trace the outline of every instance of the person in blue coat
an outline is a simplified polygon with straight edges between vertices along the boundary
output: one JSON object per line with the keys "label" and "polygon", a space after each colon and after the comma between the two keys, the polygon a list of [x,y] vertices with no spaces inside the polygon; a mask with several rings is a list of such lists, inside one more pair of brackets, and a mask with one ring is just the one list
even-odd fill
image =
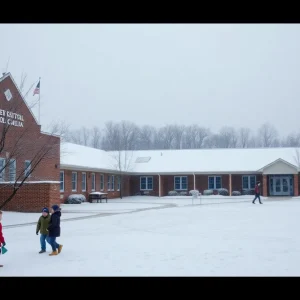
{"label": "person in blue coat", "polygon": [[57,255],[61,252],[63,245],[57,243],[56,240],[57,237],[60,237],[61,232],[60,223],[61,211],[58,205],[53,205],[52,208],[52,212],[50,222],[48,228],[48,233],[47,242],[51,245],[52,249],[52,252],[48,255],[50,256]]}

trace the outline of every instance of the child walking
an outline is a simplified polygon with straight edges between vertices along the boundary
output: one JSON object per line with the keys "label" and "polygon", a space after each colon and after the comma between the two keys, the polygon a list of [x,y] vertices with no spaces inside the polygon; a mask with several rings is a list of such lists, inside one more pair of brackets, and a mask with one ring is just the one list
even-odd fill
{"label": "child walking", "polygon": [[[6,245],[2,230],[2,222],[1,224],[2,220],[2,211],[0,211],[0,254],[2,251],[1,252],[2,248],[2,247]],[[3,265],[0,265],[0,267],[3,267]]]}
{"label": "child walking", "polygon": [[50,223],[48,227],[48,236],[47,241],[52,247],[52,252],[49,254],[50,256],[57,255],[61,252],[63,245],[57,243],[56,240],[57,237],[60,237],[61,232],[60,223],[61,212],[59,206],[57,205],[53,205],[52,208],[53,214],[52,212]]}
{"label": "child walking", "polygon": [[47,229],[49,225],[51,217],[49,213],[49,212],[48,208],[44,207],[42,211],[42,214],[39,219],[37,225],[36,230],[36,234],[38,235],[40,231],[40,241],[41,249],[39,253],[45,253],[46,251],[46,240],[48,235],[48,231]]}

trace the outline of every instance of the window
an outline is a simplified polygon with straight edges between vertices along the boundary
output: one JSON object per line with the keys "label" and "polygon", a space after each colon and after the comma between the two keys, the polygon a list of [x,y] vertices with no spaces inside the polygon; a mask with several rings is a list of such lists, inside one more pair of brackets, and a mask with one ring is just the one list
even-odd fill
{"label": "window", "polygon": [[72,172],[72,191],[77,191],[77,172]]}
{"label": "window", "polygon": [[243,189],[254,189],[255,187],[256,180],[256,176],[254,175],[250,175],[252,176],[243,176],[242,179],[242,185]]}
{"label": "window", "polygon": [[60,171],[60,192],[64,192],[64,171]]}
{"label": "window", "polygon": [[110,191],[110,180],[111,176],[109,174],[107,177],[107,191]]}
{"label": "window", "polygon": [[114,188],[114,175],[112,175],[111,178],[111,191],[112,191],[116,190]]}
{"label": "window", "polygon": [[107,190],[110,191],[114,191],[114,175],[108,175]]}
{"label": "window", "polygon": [[208,179],[208,189],[220,189],[222,186],[221,180],[221,176],[209,176]]}
{"label": "window", "polygon": [[121,177],[119,176],[117,176],[117,191],[120,191],[121,183]]}
{"label": "window", "polygon": [[177,190],[187,190],[187,176],[174,176],[174,189]]}
{"label": "window", "polygon": [[140,190],[153,190],[153,177],[151,176],[142,176],[144,177],[140,177]]}
{"label": "window", "polygon": [[82,192],[85,192],[86,190],[86,174],[84,171],[82,174]]}
{"label": "window", "polygon": [[5,179],[5,164],[6,160],[4,158],[0,158],[0,182],[3,182]]}
{"label": "window", "polygon": [[102,173],[100,176],[100,190],[103,191],[104,189],[104,176]]}
{"label": "window", "polygon": [[8,101],[10,101],[12,99],[12,95],[10,90],[8,88],[4,93],[7,100]]}
{"label": "window", "polygon": [[11,159],[9,163],[9,181],[15,181],[16,179],[16,161],[15,159]]}
{"label": "window", "polygon": [[95,191],[95,173],[93,173],[91,174],[92,180],[92,191]]}
{"label": "window", "polygon": [[24,175],[28,177],[30,176],[31,166],[31,161],[27,160],[25,160]]}

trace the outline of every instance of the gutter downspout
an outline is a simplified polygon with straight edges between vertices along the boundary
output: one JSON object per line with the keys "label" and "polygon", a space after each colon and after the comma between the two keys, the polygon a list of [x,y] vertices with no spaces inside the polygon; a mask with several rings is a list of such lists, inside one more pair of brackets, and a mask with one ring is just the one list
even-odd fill
{"label": "gutter downspout", "polygon": [[194,191],[196,189],[195,180],[195,173],[193,173],[194,179]]}
{"label": "gutter downspout", "polygon": [[160,174],[158,174],[159,180],[159,199],[161,196],[161,179]]}

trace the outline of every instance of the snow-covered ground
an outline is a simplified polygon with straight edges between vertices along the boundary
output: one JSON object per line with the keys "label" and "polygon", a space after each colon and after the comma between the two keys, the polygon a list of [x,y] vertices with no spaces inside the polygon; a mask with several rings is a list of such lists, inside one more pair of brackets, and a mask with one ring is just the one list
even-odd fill
{"label": "snow-covered ground", "polygon": [[[252,204],[250,198],[235,203],[227,198],[228,203],[219,201],[217,205],[182,205],[182,200],[150,197],[139,197],[143,203],[135,204],[129,208],[133,213],[124,213],[103,217],[88,218],[61,223],[62,236],[57,240],[64,245],[62,253],[54,257],[50,257],[46,254],[39,254],[39,237],[35,235],[35,225],[10,228],[4,228],[4,235],[6,239],[8,252],[0,257],[0,263],[5,265],[0,270],[0,276],[170,276],[300,276],[300,270],[300,199],[270,201],[264,198],[264,204]],[[117,212],[127,209],[123,199],[108,203],[71,205],[79,207],[104,207],[110,204]],[[3,212],[3,226],[14,223],[10,220],[14,213]],[[178,206],[155,210],[167,201],[180,202]],[[64,205],[62,209],[64,217],[73,214],[67,212],[75,209],[70,205]],[[139,205],[153,209],[135,212]],[[18,223],[26,223],[23,214],[19,214]],[[137,202],[138,197],[125,198],[129,202]],[[48,254],[51,248],[47,245]]]}

